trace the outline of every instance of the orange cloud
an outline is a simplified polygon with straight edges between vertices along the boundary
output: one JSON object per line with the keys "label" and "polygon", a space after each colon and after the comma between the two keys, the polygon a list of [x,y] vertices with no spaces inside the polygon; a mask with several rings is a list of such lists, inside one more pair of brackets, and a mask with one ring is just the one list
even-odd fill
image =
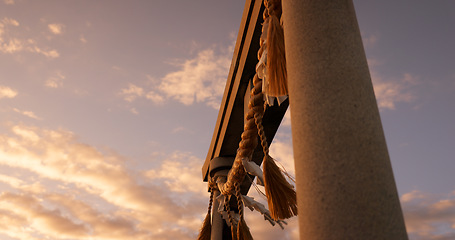
{"label": "orange cloud", "polygon": [[122,96],[123,96],[125,101],[132,102],[137,98],[143,96],[144,92],[143,88],[130,83],[128,87],[129,88],[121,89],[120,94]]}
{"label": "orange cloud", "polygon": [[13,0],[4,0],[4,3],[7,5],[14,5],[15,3],[15,1]]}
{"label": "orange cloud", "polygon": [[34,112],[30,111],[22,111],[16,108],[13,108],[13,111],[21,114],[30,118],[38,120],[43,120],[40,117],[36,116]]}
{"label": "orange cloud", "polygon": [[58,35],[62,34],[65,26],[62,24],[54,23],[52,24],[48,24],[48,28],[50,32],[56,35]]}
{"label": "orange cloud", "polygon": [[76,236],[81,236],[85,235],[86,231],[85,227],[81,224],[77,224],[70,219],[62,215],[62,213],[58,210],[47,209],[41,204],[37,198],[29,195],[10,193],[9,192],[0,194],[0,207],[10,216],[19,216],[24,221],[21,225],[28,225],[50,236],[60,238],[66,238]]}
{"label": "orange cloud", "polygon": [[186,60],[181,63],[174,63],[174,65],[180,68],[180,69],[165,76],[159,86],[159,90],[168,97],[175,99],[186,105],[190,105],[196,102],[204,102],[210,106],[217,108],[221,101],[221,97],[224,91],[225,84],[230,65],[231,59],[229,54],[217,55],[213,49],[207,49],[198,53],[196,57],[192,59]]}
{"label": "orange cloud", "polygon": [[218,109],[223,94],[227,76],[231,62],[232,46],[218,51],[214,48],[210,48],[200,51],[194,58],[174,61],[170,64],[178,68],[176,71],[168,73],[162,79],[158,80],[149,75],[146,76],[150,80],[149,84],[155,86],[147,90],[142,87],[130,84],[128,88],[121,89],[120,95],[124,98],[125,101],[132,102],[138,98],[144,97],[156,104],[163,104],[166,99],[174,99],[185,105],[190,105],[196,103],[204,103],[211,107]]}
{"label": "orange cloud", "polygon": [[[31,126],[17,125],[10,128],[10,134],[0,135],[0,169],[4,168],[15,169],[17,178],[0,175],[0,182],[4,182],[16,190],[3,192],[0,198],[0,211],[5,212],[8,221],[15,218],[22,219],[21,226],[32,231],[36,235],[58,238],[85,239],[90,236],[96,239],[160,239],[164,232],[169,232],[184,239],[194,239],[203,217],[208,197],[205,186],[200,179],[200,165],[201,160],[186,154],[177,153],[172,155],[163,163],[163,167],[156,172],[158,176],[150,179],[143,174],[127,168],[122,156],[104,154],[93,147],[78,141],[74,134],[68,131],[43,129]],[[22,228],[7,228],[0,232],[13,237],[15,231]],[[177,164],[175,160],[184,157],[190,165]],[[22,231],[22,239],[33,239],[28,233]],[[40,180],[44,189],[30,184]],[[178,173],[179,167],[192,173]],[[177,177],[166,174],[168,170],[173,171]],[[86,202],[95,199],[91,204]],[[75,196],[84,197],[80,199]]]}
{"label": "orange cloud", "polygon": [[412,239],[454,239],[455,235],[455,196],[453,195],[441,198],[440,196],[432,195],[418,191],[415,191],[405,194],[401,197],[406,226],[408,233]]}
{"label": "orange cloud", "polygon": [[14,19],[6,17],[0,20],[0,52],[12,54],[20,52],[28,52],[41,54],[49,58],[58,58],[60,55],[58,51],[54,49],[48,50],[48,48],[39,47],[37,43],[32,37],[24,38],[19,38],[14,36],[14,33],[10,33],[10,27],[19,27],[20,25],[18,21]]}
{"label": "orange cloud", "polygon": [[[203,183],[200,175],[194,174],[200,171],[201,165],[203,161],[199,158],[195,157],[188,153],[176,152],[171,154],[167,159],[163,160],[161,165],[159,168],[150,170],[146,172],[146,176],[153,181],[162,181],[162,183],[168,187],[171,191],[184,193],[189,192],[199,194],[207,194],[207,185]],[[182,161],[183,158],[186,161]]]}
{"label": "orange cloud", "polygon": [[57,71],[52,77],[48,78],[45,82],[45,86],[51,88],[59,88],[63,86],[63,81],[66,77],[59,71]]}
{"label": "orange cloud", "polygon": [[405,102],[409,103],[415,101],[417,97],[417,95],[413,88],[420,83],[417,77],[412,75],[408,73],[403,74],[402,78],[390,80],[386,80],[379,75],[375,71],[371,71],[371,76],[373,83],[374,90],[378,104],[380,109],[387,109],[394,110],[397,103]]}
{"label": "orange cloud", "polygon": [[3,98],[15,98],[13,97],[17,96],[18,92],[14,90],[9,87],[4,86],[0,86],[0,99]]}

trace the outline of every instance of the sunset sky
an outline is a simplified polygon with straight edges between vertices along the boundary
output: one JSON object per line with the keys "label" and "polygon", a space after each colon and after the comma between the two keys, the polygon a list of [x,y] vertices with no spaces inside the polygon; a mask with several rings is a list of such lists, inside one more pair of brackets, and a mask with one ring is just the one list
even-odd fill
{"label": "sunset sky", "polygon": [[[229,68],[245,1],[195,0],[191,1],[141,0],[84,0],[64,1],[0,0],[0,240],[27,239],[113,240],[118,239],[195,239],[207,209],[209,195],[201,177],[201,169],[210,144]],[[357,14],[409,235],[412,240],[434,239],[442,240],[455,238],[455,0],[430,1],[426,0],[380,1],[354,0]],[[298,239],[297,218],[291,219],[285,231],[270,225],[255,213],[247,211],[247,221],[255,239]],[[287,114],[272,145],[271,155],[292,172],[293,166],[290,118]],[[252,189],[251,195],[265,203]]]}

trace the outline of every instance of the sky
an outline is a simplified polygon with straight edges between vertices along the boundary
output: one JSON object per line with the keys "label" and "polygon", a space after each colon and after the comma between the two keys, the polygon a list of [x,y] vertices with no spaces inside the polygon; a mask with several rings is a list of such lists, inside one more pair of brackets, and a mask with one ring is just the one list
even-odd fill
{"label": "sky", "polygon": [[[0,240],[29,239],[69,239],[73,240],[92,239],[195,239],[207,209],[209,195],[201,177],[201,168],[208,151],[226,81],[245,2],[198,0],[191,1],[99,0],[58,1],[0,0]],[[455,94],[455,30],[455,2],[448,0],[431,1],[423,0],[383,1],[355,0],[354,3],[386,138],[409,237],[413,240],[434,239],[455,239]],[[255,239],[298,239],[297,218],[290,219],[285,230],[269,225],[256,213],[247,211],[246,218]],[[290,118],[288,112],[271,146],[271,155],[293,173],[293,161]],[[249,194],[259,201],[266,202],[252,189]]]}

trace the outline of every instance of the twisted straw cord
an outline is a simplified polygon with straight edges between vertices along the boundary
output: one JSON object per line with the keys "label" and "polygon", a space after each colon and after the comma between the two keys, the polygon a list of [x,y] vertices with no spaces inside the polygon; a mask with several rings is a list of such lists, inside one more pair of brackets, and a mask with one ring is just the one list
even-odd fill
{"label": "twisted straw cord", "polygon": [[245,117],[246,122],[244,126],[244,130],[241,136],[241,140],[239,144],[239,148],[234,162],[230,172],[228,173],[228,177],[226,182],[220,190],[222,194],[226,196],[231,195],[235,187],[235,182],[241,183],[246,175],[246,172],[243,165],[243,159],[249,159],[253,153],[258,143],[258,133],[256,123],[254,116],[257,112],[263,113],[264,109],[263,105],[264,105],[262,89],[262,81],[257,77],[256,73],[253,79],[254,88],[251,91],[251,97],[248,105],[249,109]]}
{"label": "twisted straw cord", "polygon": [[226,195],[225,204],[225,208],[227,212],[228,218],[230,224],[232,237],[235,238],[236,234],[235,233],[235,229],[233,217],[232,217],[230,209],[229,197],[227,196]]}
{"label": "twisted straw cord", "polygon": [[212,188],[211,190],[209,202],[208,211],[208,215],[211,215],[211,212],[213,203],[214,193],[214,189]]}
{"label": "twisted straw cord", "polygon": [[234,184],[235,188],[235,194],[237,199],[237,203],[240,217],[240,221],[243,217],[243,202],[240,191],[240,185],[238,182]]}

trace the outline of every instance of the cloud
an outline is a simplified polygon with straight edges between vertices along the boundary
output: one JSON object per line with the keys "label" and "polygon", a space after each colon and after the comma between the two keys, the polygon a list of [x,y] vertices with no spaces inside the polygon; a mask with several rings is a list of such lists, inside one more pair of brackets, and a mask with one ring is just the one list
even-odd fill
{"label": "cloud", "polygon": [[45,86],[51,88],[59,88],[63,86],[63,81],[66,77],[60,72],[59,71],[55,73],[54,76],[53,76],[49,78],[45,81]]}
{"label": "cloud", "polygon": [[[94,147],[79,141],[75,134],[66,130],[55,130],[23,125],[10,126],[10,132],[0,134],[0,170],[7,169],[12,175],[0,174],[0,182],[5,183],[13,189],[3,188],[0,197],[0,234],[19,239],[99,239],[103,240],[130,239],[146,240],[195,239],[207,209],[208,199],[207,184],[202,182],[200,171],[203,160],[189,152],[155,153],[152,161],[157,163],[155,168],[136,171],[128,167],[128,160],[108,149],[103,152]],[[297,218],[291,219],[283,232],[278,226],[273,227],[255,212],[246,211],[247,222],[256,239],[298,239]],[[292,148],[290,144],[278,139],[272,145],[271,154],[292,173]],[[451,205],[443,201],[435,207],[446,211]],[[250,195],[261,198],[253,191]],[[41,186],[33,186],[38,181]]]}
{"label": "cloud", "polygon": [[87,43],[87,40],[82,34],[79,39],[82,43]]}
{"label": "cloud", "polygon": [[176,60],[168,64],[177,68],[177,70],[166,74],[165,76],[158,80],[148,75],[149,84],[154,86],[146,88],[130,84],[129,88],[120,90],[125,101],[131,102],[140,97],[144,97],[156,104],[162,104],[168,99],[173,99],[185,105],[191,105],[197,103],[203,103],[218,110],[220,104],[229,70],[233,48],[232,46],[218,49],[214,47],[202,50],[193,58]]}
{"label": "cloud", "polygon": [[124,100],[129,102],[133,102],[136,98],[141,97],[144,95],[144,91],[143,88],[130,83],[128,87],[129,88],[121,89],[121,90],[119,94],[122,96],[123,96]]}
{"label": "cloud", "polygon": [[[73,133],[65,130],[42,129],[34,126],[16,125],[10,127],[10,134],[0,134],[0,169],[12,169],[15,175],[10,177],[0,174],[0,182],[4,182],[15,190],[5,191],[0,195],[0,210],[3,214],[0,221],[11,222],[16,221],[21,227],[0,228],[0,233],[14,237],[21,233],[21,239],[34,239],[31,235],[46,238],[97,239],[172,239],[168,236],[174,236],[180,239],[194,239],[203,217],[207,202],[208,192],[200,177],[200,168],[203,160],[189,154],[177,152],[167,156],[161,162],[161,167],[151,170],[138,172],[128,168],[124,158],[115,154],[104,154],[92,146],[79,142]],[[32,184],[37,182],[44,183],[45,189],[37,185]]]}
{"label": "cloud", "polygon": [[387,80],[374,71],[371,71],[371,76],[373,83],[374,90],[378,104],[379,109],[384,109],[395,110],[398,103],[411,103],[417,99],[417,94],[414,88],[420,84],[419,78],[409,73],[403,74],[400,78],[392,79],[387,79]]}
{"label": "cloud", "polygon": [[407,231],[411,238],[419,240],[422,239],[453,239],[455,236],[455,195],[453,194],[446,196],[438,196],[432,195],[418,191],[412,191],[412,192],[404,194],[401,198]]}
{"label": "cloud", "polygon": [[376,45],[378,39],[377,35],[371,34],[367,36],[365,36],[362,32],[362,37],[363,43],[366,48],[372,47]]}
{"label": "cloud", "polygon": [[417,199],[423,199],[427,196],[425,194],[419,191],[415,190],[408,193],[403,194],[401,197],[401,202],[403,203],[407,203]]}
{"label": "cloud", "polygon": [[[2,209],[4,218],[11,218],[15,217],[21,219],[20,226],[26,226],[26,228],[16,229],[16,232],[31,232],[45,236],[61,239],[63,238],[80,239],[151,239],[151,235],[150,231],[137,229],[135,219],[124,217],[121,213],[113,212],[104,213],[94,208],[90,205],[74,197],[57,193],[45,194],[38,196],[33,196],[25,194],[3,193],[0,197],[0,209]],[[8,235],[12,235],[10,231],[4,231]]]}
{"label": "cloud", "polygon": [[37,42],[31,38],[19,38],[14,36],[14,33],[10,33],[10,26],[15,27],[19,27],[20,25],[18,21],[14,19],[4,17],[0,22],[0,52],[5,53],[12,54],[20,52],[28,52],[41,54],[49,58],[55,58],[59,57],[58,50],[45,48],[38,46]]}
{"label": "cloud", "polygon": [[58,58],[60,55],[57,50],[54,49],[50,50],[44,50],[41,48],[37,46],[35,41],[30,39],[26,41],[18,39],[19,38],[11,38],[7,41],[2,41],[2,39],[0,39],[0,52],[12,54],[18,52],[24,51],[41,54],[49,58]]}
{"label": "cloud", "polygon": [[0,99],[3,98],[15,98],[13,97],[17,96],[18,92],[14,90],[9,87],[3,86],[0,85]]}
{"label": "cloud", "polygon": [[136,108],[132,108],[131,107],[130,112],[136,115],[140,114],[139,113]]}
{"label": "cloud", "polygon": [[[7,53],[12,53],[16,51],[19,51],[23,49],[23,46],[22,41],[16,38],[8,36],[9,26],[17,27],[20,25],[18,21],[14,19],[5,17],[4,18],[0,20],[0,52]],[[5,39],[4,36],[8,37],[8,39]]]}
{"label": "cloud", "polygon": [[[415,87],[422,84],[418,77],[410,73],[405,73],[400,76],[386,77],[382,75],[376,70],[383,62],[375,58],[368,58],[367,60],[369,65],[370,73],[378,106],[380,110],[395,110],[398,103],[410,103],[417,100],[417,94]],[[362,38],[365,48],[373,48],[376,44],[378,40],[378,36],[374,34],[366,35],[362,32]]]}
{"label": "cloud", "polygon": [[39,199],[29,195],[17,194],[5,192],[0,195],[0,205],[7,215],[20,216],[26,224],[35,229],[39,229],[39,231],[49,236],[56,238],[67,238],[77,236],[83,236],[86,230],[82,224],[75,223],[63,215],[62,212],[57,209],[48,209],[39,203]]}
{"label": "cloud", "polygon": [[280,126],[284,126],[289,127],[291,126],[291,119],[290,108],[288,108],[284,116],[283,117],[282,121],[280,125]]}
{"label": "cloud", "polygon": [[23,181],[17,178],[16,178],[9,176],[1,174],[0,175],[0,182],[3,182],[16,188],[19,188],[23,183]]}
{"label": "cloud", "polygon": [[5,17],[0,21],[0,28],[4,28],[9,25],[14,26],[16,27],[20,25],[18,21],[14,19]]}
{"label": "cloud", "polygon": [[0,47],[0,51],[4,53],[12,53],[20,51],[22,51],[24,48],[22,41],[18,39],[14,38],[10,39],[8,40],[10,41],[1,43]]}
{"label": "cloud", "polygon": [[[298,218],[294,217],[285,221],[289,224],[283,226],[286,229],[281,229],[278,225],[272,226],[268,221],[264,220],[264,217],[256,212],[252,212],[246,208],[245,219],[254,239],[264,239],[271,240],[275,239],[286,240],[299,240]],[[255,196],[255,200],[259,199]],[[266,202],[262,203],[266,205]]]}
{"label": "cloud", "polygon": [[194,134],[195,132],[189,129],[182,126],[178,126],[180,127],[177,127],[171,130],[173,131],[170,131],[174,134],[184,133],[189,134]]}
{"label": "cloud", "polygon": [[294,158],[293,153],[293,149],[291,139],[289,138],[286,140],[282,140],[275,138],[270,146],[270,156],[271,156],[275,159],[279,166],[282,166],[287,172],[293,176],[295,175]]}
{"label": "cloud", "polygon": [[66,25],[55,23],[51,24],[48,24],[48,28],[50,32],[56,35],[58,35],[62,34],[65,26]]}
{"label": "cloud", "polygon": [[165,100],[165,98],[161,95],[160,94],[153,91],[149,91],[146,96],[146,98],[157,104],[160,104],[164,102]]}
{"label": "cloud", "polygon": [[163,181],[162,183],[168,187],[171,191],[175,192],[186,193],[186,192],[202,194],[207,193],[207,185],[202,182],[201,176],[194,173],[199,173],[203,162],[202,160],[188,153],[182,152],[175,152],[167,157],[162,163],[160,167],[156,169],[152,169],[146,172],[146,176],[152,180],[157,181]]}
{"label": "cloud", "polygon": [[24,128],[20,126],[15,126],[11,129],[18,137],[19,135],[22,139],[23,140],[27,142],[31,142],[35,143],[39,141],[40,139],[40,137],[32,129],[28,128]]}
{"label": "cloud", "polygon": [[186,105],[190,105],[196,102],[203,102],[212,107],[218,108],[222,96],[230,65],[231,59],[227,53],[221,54],[216,54],[214,49],[207,49],[198,53],[196,57],[192,59],[186,60],[180,63],[174,63],[175,66],[179,67],[179,70],[168,74],[163,78],[161,83],[158,88],[166,97],[173,98]]}
{"label": "cloud", "polygon": [[[42,49],[36,45],[32,45],[33,46],[30,46],[26,49],[30,52],[32,52],[41,54],[49,58],[58,58],[60,55],[58,51],[54,49],[52,50],[44,50]],[[31,42],[32,44],[35,42],[33,41],[28,41]]]}

